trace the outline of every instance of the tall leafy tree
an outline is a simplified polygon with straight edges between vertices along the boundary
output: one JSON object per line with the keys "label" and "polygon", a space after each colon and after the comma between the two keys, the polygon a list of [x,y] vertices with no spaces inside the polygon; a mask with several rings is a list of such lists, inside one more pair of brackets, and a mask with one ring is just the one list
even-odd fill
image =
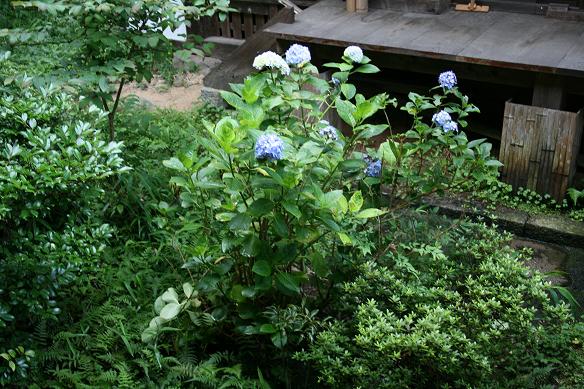
{"label": "tall leafy tree", "polygon": [[173,61],[175,55],[186,58],[192,55],[205,55],[210,49],[199,36],[180,46],[166,37],[163,32],[168,29],[174,31],[184,24],[188,26],[194,20],[218,13],[223,20],[229,11],[229,0],[191,0],[182,2],[174,0],[38,0],[34,1],[11,1],[12,7],[27,10],[33,14],[46,14],[47,22],[19,29],[15,28],[0,30],[0,34],[10,45],[23,44],[67,44],[71,49],[71,55],[68,61],[72,66],[62,66],[57,76],[65,78],[72,84],[78,87],[88,102],[98,105],[108,112],[109,134],[112,141],[115,136],[114,120],[122,91],[126,83],[133,81],[151,80],[156,68]]}

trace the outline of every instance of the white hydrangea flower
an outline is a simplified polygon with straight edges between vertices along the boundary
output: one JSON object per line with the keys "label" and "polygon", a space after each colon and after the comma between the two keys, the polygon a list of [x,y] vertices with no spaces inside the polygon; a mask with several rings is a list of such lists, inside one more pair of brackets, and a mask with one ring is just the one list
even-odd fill
{"label": "white hydrangea flower", "polygon": [[253,62],[253,67],[259,70],[266,68],[275,69],[279,70],[283,75],[287,75],[290,73],[290,69],[288,65],[284,59],[279,55],[271,51],[267,51],[257,56],[256,56]]}
{"label": "white hydrangea flower", "polygon": [[364,57],[363,52],[361,48],[357,46],[348,46],[344,51],[344,56],[348,57],[352,62],[357,63],[361,63]]}

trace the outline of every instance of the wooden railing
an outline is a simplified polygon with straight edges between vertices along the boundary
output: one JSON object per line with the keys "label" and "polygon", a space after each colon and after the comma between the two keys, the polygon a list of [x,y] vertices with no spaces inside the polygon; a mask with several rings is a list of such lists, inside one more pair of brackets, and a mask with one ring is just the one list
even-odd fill
{"label": "wooden railing", "polygon": [[246,39],[262,28],[268,21],[272,17],[283,7],[277,0],[238,0],[231,2],[231,6],[240,12],[231,12],[224,21],[220,21],[218,16],[207,17],[193,23],[189,33],[200,35],[204,37],[213,36],[219,36],[227,38]]}

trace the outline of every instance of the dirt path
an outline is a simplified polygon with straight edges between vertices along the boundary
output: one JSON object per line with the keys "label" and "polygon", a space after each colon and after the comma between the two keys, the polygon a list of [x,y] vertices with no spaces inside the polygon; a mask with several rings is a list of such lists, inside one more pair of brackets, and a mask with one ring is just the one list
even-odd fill
{"label": "dirt path", "polygon": [[181,72],[175,76],[173,85],[169,85],[169,83],[159,76],[155,76],[150,84],[138,83],[131,83],[124,88],[122,95],[124,97],[131,95],[135,95],[147,105],[159,108],[169,108],[179,110],[188,110],[199,101],[205,75],[209,73],[213,67],[217,66],[221,61],[211,57],[207,57],[203,59],[197,58],[193,58],[193,62],[197,64],[198,69],[195,73],[185,72]]}

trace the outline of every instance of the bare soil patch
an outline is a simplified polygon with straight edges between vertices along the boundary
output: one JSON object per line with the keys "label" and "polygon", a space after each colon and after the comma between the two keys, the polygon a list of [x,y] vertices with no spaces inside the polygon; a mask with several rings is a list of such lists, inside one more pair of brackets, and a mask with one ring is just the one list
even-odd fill
{"label": "bare soil patch", "polygon": [[[192,61],[196,64],[198,68],[196,72],[186,72],[182,71],[175,75],[172,85],[160,76],[155,76],[150,84],[134,82],[126,86],[123,91],[122,96],[136,95],[144,104],[157,108],[168,108],[178,110],[186,110],[191,109],[194,104],[198,103],[203,85],[203,79],[214,67],[221,63],[217,58],[207,57],[203,59],[199,58],[193,58]],[[179,70],[182,65],[178,64]]]}

